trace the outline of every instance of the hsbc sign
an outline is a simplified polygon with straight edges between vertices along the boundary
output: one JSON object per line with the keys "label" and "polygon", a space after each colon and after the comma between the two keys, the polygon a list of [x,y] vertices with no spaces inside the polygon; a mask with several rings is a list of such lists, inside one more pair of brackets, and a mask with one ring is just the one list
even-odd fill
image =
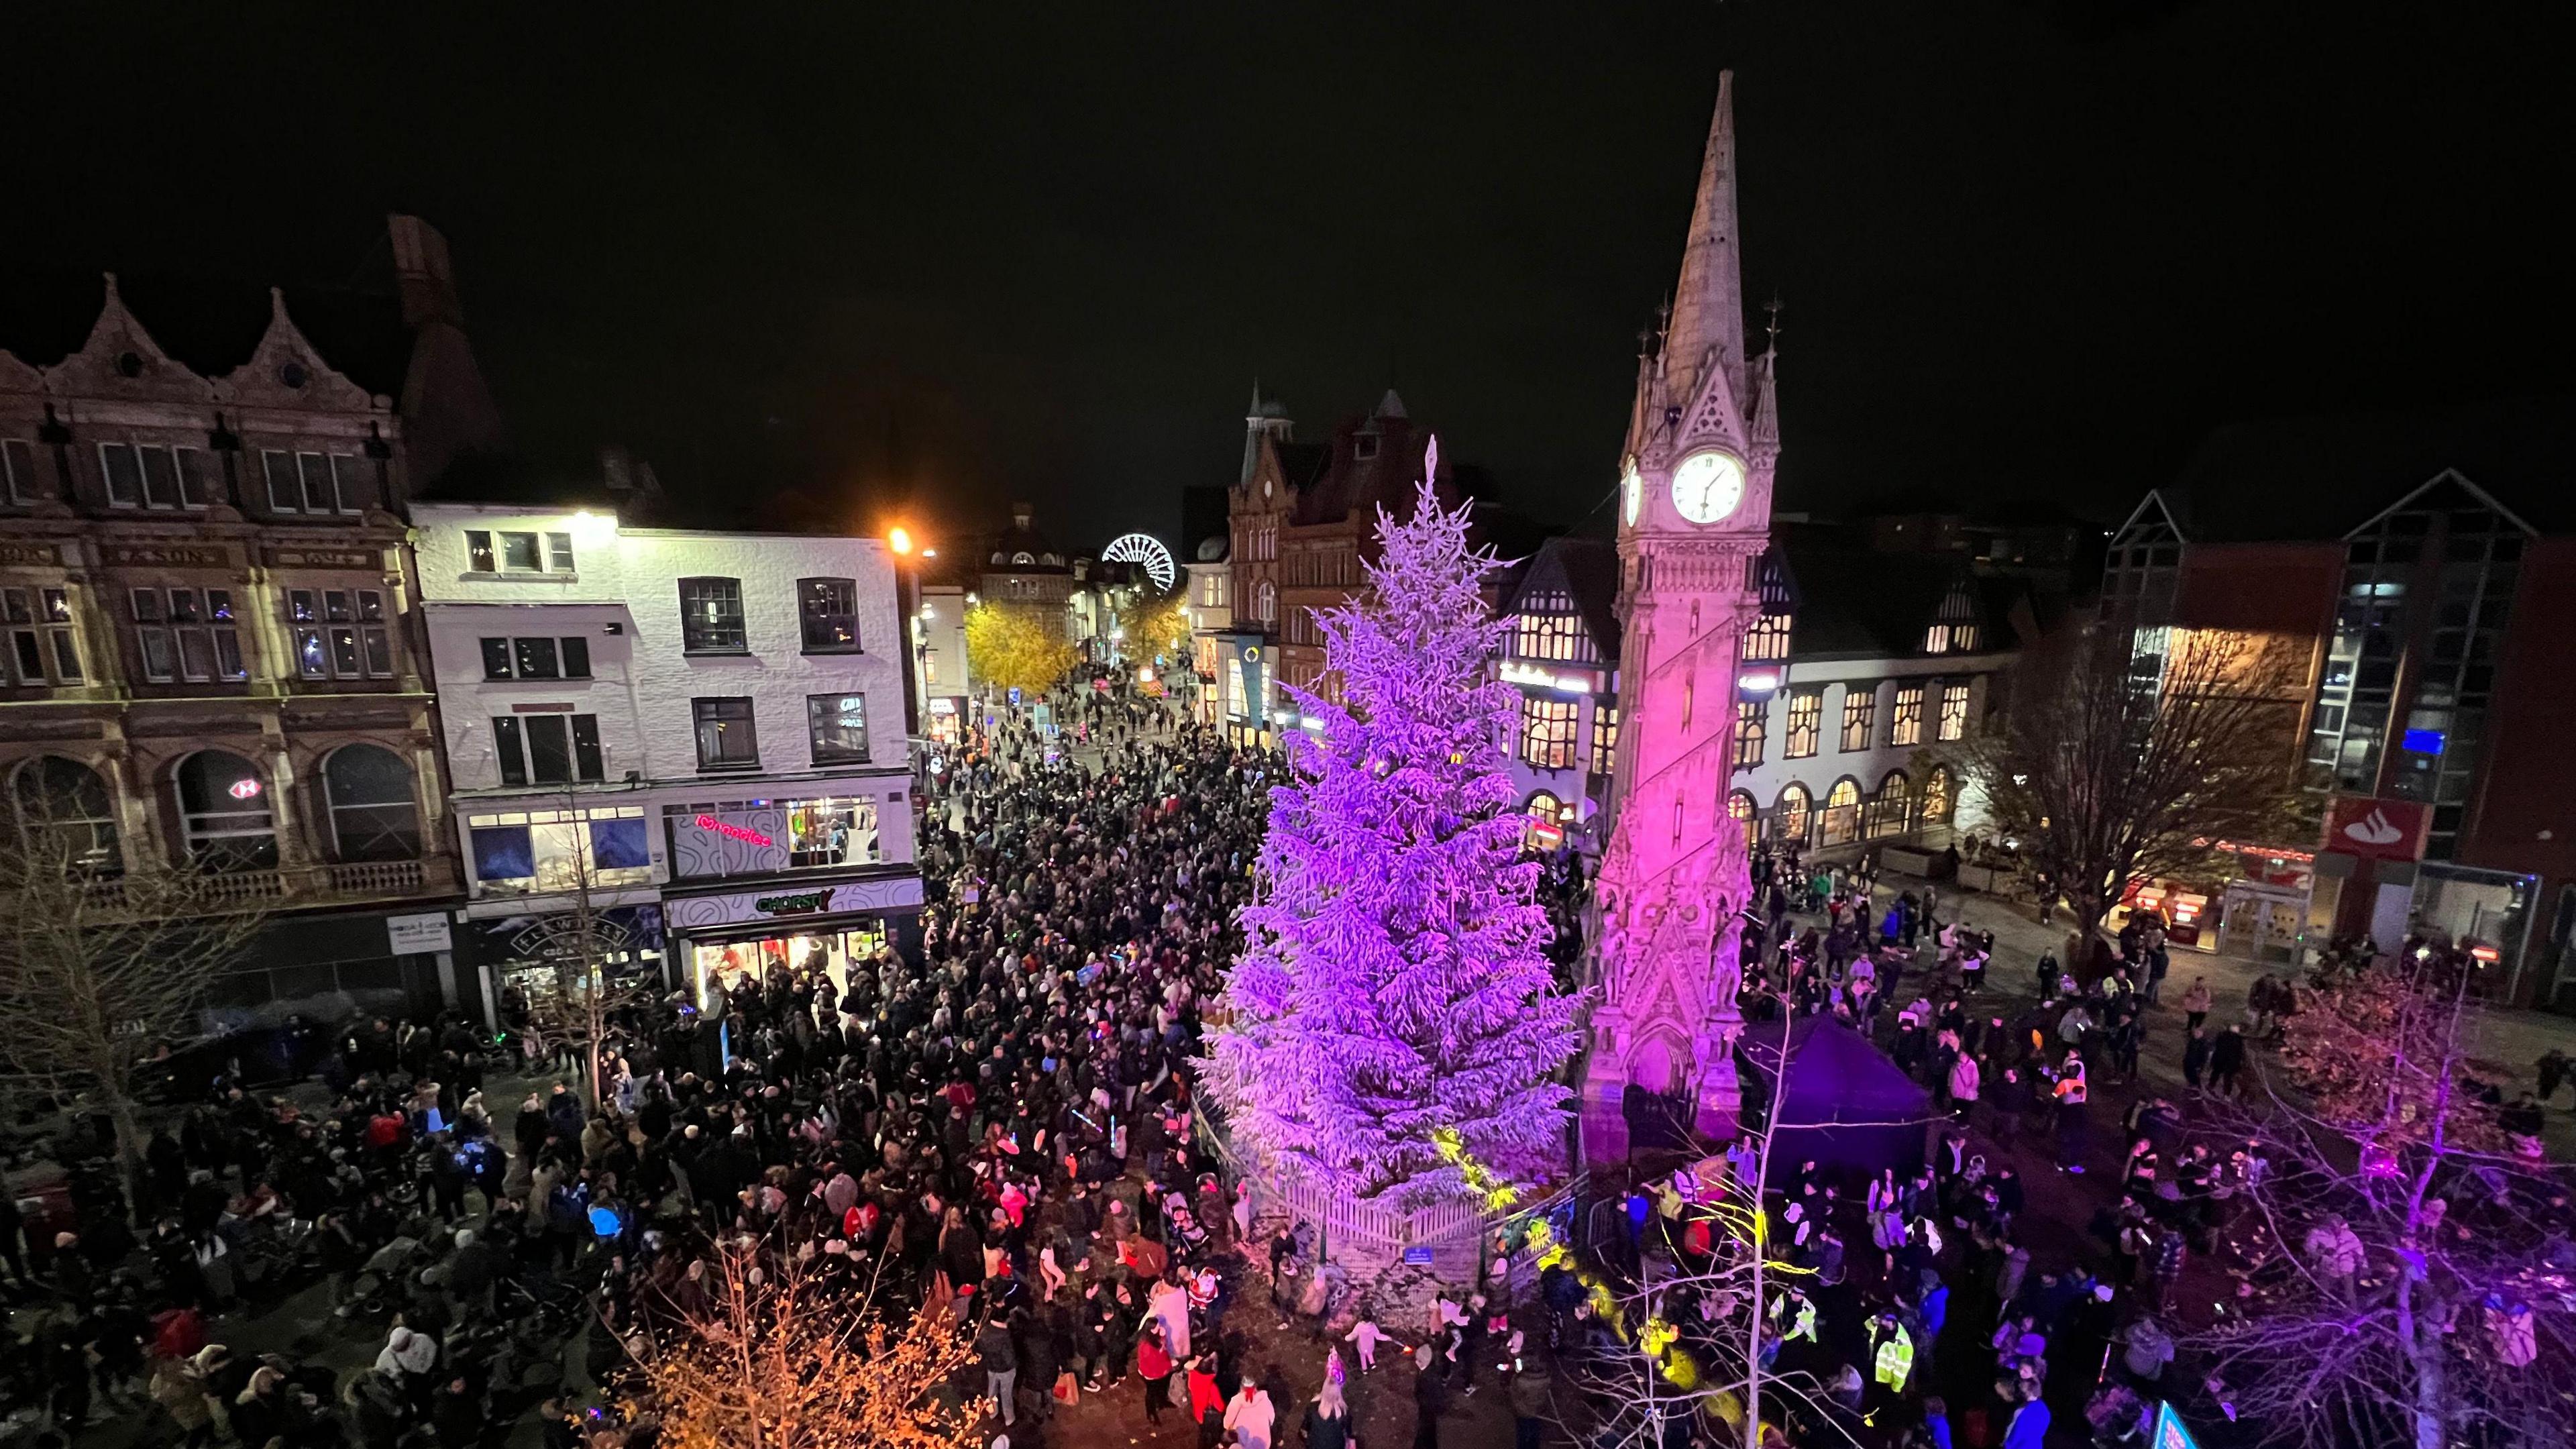
{"label": "hsbc sign", "polygon": [[2375,860],[2410,862],[2422,858],[2429,826],[2431,806],[2421,802],[2373,797],[2338,797],[2329,809],[2323,850]]}

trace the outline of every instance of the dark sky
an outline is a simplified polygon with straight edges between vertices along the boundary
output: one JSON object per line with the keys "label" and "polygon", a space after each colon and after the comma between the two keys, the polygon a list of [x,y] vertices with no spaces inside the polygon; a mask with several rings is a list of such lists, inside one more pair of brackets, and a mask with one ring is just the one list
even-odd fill
{"label": "dark sky", "polygon": [[297,282],[373,275],[383,211],[417,210],[449,233],[477,347],[526,453],[579,461],[601,440],[631,444],[678,490],[738,499],[798,490],[859,516],[906,487],[949,529],[1024,495],[1067,544],[1176,523],[1181,485],[1232,481],[1253,376],[1317,431],[1394,385],[1516,504],[1571,523],[1608,492],[1641,323],[1674,275],[1717,69],[1737,69],[1748,295],[1784,298],[1784,507],[1831,509],[1895,497],[2118,510],[2224,420],[2331,409],[2393,407],[2566,387],[2571,292],[2564,215],[2576,113],[2549,7],[2240,0],[2176,4],[1766,0],[1559,4],[518,7],[32,6],[10,18],[0,99],[0,264],[201,271]]}

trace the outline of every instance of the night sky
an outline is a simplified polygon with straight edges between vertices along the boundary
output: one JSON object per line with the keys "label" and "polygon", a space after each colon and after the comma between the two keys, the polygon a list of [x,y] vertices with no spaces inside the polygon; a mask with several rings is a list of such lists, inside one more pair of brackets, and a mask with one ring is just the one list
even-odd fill
{"label": "night sky", "polygon": [[0,98],[0,266],[202,272],[288,283],[378,279],[382,212],[416,210],[449,234],[478,351],[528,459],[567,468],[620,441],[694,498],[791,500],[865,523],[905,495],[941,529],[982,525],[1000,499],[1030,497],[1065,544],[1176,524],[1182,485],[1232,482],[1253,377],[1317,434],[1390,384],[1514,505],[1575,524],[1608,493],[1642,325],[1674,275],[1718,68],[1737,70],[1748,296],[1783,298],[1783,508],[2046,500],[2083,515],[2119,512],[2218,423],[2280,414],[2397,407],[2568,389],[2571,287],[2563,219],[2576,117],[2548,7],[2215,0],[2194,4],[1702,0],[1655,5],[879,6],[624,8],[347,7],[46,5],[12,15]]}

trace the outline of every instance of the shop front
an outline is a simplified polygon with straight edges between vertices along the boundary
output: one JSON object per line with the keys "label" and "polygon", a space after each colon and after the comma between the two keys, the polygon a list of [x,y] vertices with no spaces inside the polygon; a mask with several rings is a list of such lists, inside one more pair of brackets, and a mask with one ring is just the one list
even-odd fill
{"label": "shop front", "polygon": [[747,981],[764,982],[775,972],[820,972],[846,993],[852,969],[865,969],[881,949],[911,957],[920,949],[921,878],[907,868],[894,868],[862,878],[827,881],[790,880],[702,894],[667,893],[663,909],[671,940],[668,981],[711,1017],[721,1017],[724,995]]}
{"label": "shop front", "polygon": [[595,963],[606,983],[646,985],[663,977],[666,948],[661,907],[651,903],[596,905],[585,928],[580,911],[560,899],[543,902],[513,902],[492,914],[476,913],[491,908],[490,902],[469,908],[469,919],[455,929],[455,944],[472,967],[481,999],[476,1005],[487,1022],[498,1028],[524,1019],[526,1004],[544,999],[555,989],[586,959]]}
{"label": "shop front", "polygon": [[2158,878],[2131,884],[2116,907],[2107,915],[2105,924],[2115,932],[2140,913],[2152,913],[2164,921],[2169,946],[2209,951],[2217,947],[2210,938],[2208,917],[2211,898],[2205,890],[2174,880]]}
{"label": "shop front", "polygon": [[1215,635],[1221,656],[1220,687],[1227,740],[1237,747],[1268,747],[1277,741],[1271,718],[1271,661],[1262,635],[1236,632]]}
{"label": "shop front", "polygon": [[924,734],[935,746],[953,747],[962,742],[968,702],[961,696],[935,696],[927,699],[923,722]]}
{"label": "shop front", "polygon": [[2282,847],[2234,846],[2222,841],[2236,864],[2235,874],[2223,886],[2217,918],[2217,950],[2260,962],[2288,964],[2299,962],[2306,941],[2315,888],[2315,856],[2309,852]]}

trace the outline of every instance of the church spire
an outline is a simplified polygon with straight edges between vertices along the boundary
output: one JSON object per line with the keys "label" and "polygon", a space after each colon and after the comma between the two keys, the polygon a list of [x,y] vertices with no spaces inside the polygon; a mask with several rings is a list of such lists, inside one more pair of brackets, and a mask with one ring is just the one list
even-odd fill
{"label": "church spire", "polygon": [[1702,364],[1712,354],[1727,376],[1731,398],[1743,399],[1746,360],[1738,246],[1731,71],[1723,71],[1702,164],[1678,290],[1667,329],[1662,357],[1671,401],[1686,406],[1702,392],[1706,381]]}

